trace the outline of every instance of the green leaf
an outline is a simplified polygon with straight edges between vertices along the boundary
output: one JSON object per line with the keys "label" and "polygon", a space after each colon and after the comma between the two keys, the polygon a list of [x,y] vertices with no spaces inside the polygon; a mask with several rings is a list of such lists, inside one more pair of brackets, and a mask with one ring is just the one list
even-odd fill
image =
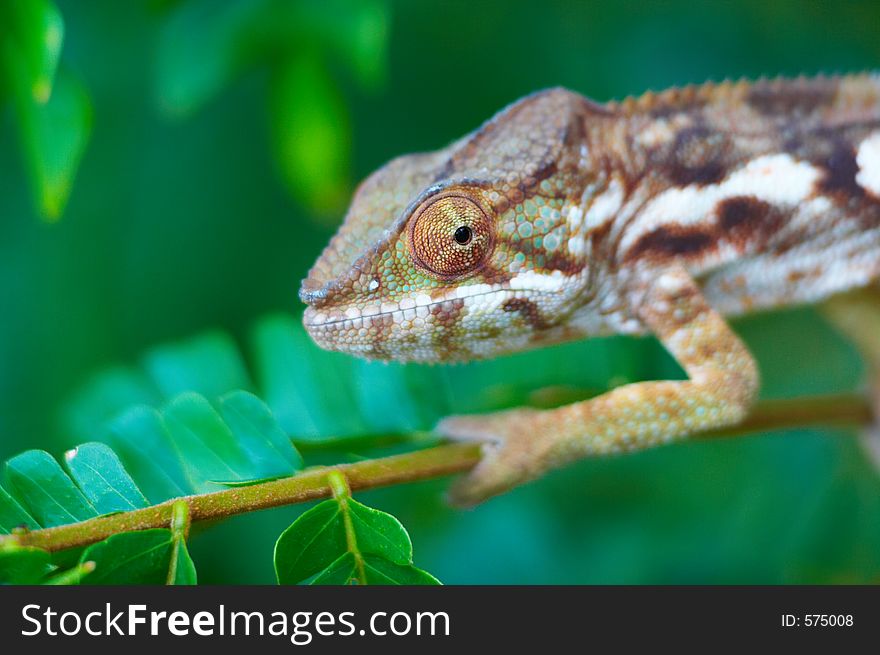
{"label": "green leaf", "polygon": [[173,568],[169,568],[169,574],[166,578],[166,583],[170,585],[183,586],[192,586],[197,584],[197,575],[195,567],[190,555],[185,541],[181,540],[175,540],[172,548],[171,563],[173,563]]}
{"label": "green leaf", "polygon": [[[215,491],[222,485],[246,485],[290,475],[303,467],[302,459],[265,404],[247,391],[234,391],[219,398],[216,409],[203,396],[192,392],[180,394],[160,410],[138,405],[116,417],[102,431],[111,447],[96,443],[82,445],[68,454],[70,472],[98,513],[128,511],[188,494]],[[42,519],[33,520],[15,499],[4,492],[0,494],[0,529],[7,532],[17,525],[32,524],[35,528]],[[214,349],[211,356],[229,359],[227,349]],[[60,524],[79,519],[62,515],[51,519]],[[165,365],[176,356],[162,354]],[[103,405],[99,400],[90,399],[95,405]]]}
{"label": "green leaf", "polygon": [[337,86],[331,78],[320,56],[311,52],[303,52],[283,63],[273,76],[270,101],[273,136],[272,140],[283,179],[292,195],[314,212],[327,216],[336,216],[344,207],[348,200],[350,185],[349,159],[351,136],[350,121],[346,105]]}
{"label": "green leaf", "polygon": [[[412,565],[401,565],[390,562],[380,557],[365,555],[363,559],[363,570],[365,583],[369,585],[439,585],[440,583],[434,576]],[[360,583],[356,558],[352,553],[348,552],[339,558],[317,577],[312,581],[312,585],[347,585]]]}
{"label": "green leaf", "polygon": [[274,558],[277,578],[280,584],[296,584],[321,571],[333,563],[340,554],[346,551],[346,535],[339,505],[335,500],[326,500],[300,515],[280,536],[275,545]]}
{"label": "green leaf", "polygon": [[387,50],[390,19],[390,12],[386,2],[371,0],[356,0],[350,10],[337,15],[336,28],[331,34],[337,35],[337,45],[343,52],[348,51],[347,61],[363,86],[369,89],[377,89],[384,83],[387,69]]}
{"label": "green leaf", "polygon": [[390,514],[366,506],[353,499],[348,499],[347,503],[357,541],[357,546],[361,553],[377,555],[392,562],[399,564],[412,564],[412,544],[408,534],[400,521]]}
{"label": "green leaf", "polygon": [[285,315],[266,317],[255,326],[253,341],[259,384],[268,405],[284,431],[298,439],[323,439],[329,436],[342,437],[364,433],[365,426],[352,410],[355,403],[352,386],[354,362],[352,358],[336,353],[328,353],[318,350],[311,341],[300,323]]}
{"label": "green leaf", "polygon": [[41,103],[33,99],[23,61],[7,41],[4,50],[6,67],[10,74],[15,113],[36,204],[41,215],[49,221],[56,221],[63,212],[72,188],[73,180],[91,133],[92,123],[92,107],[86,91],[79,81],[62,69],[57,73],[54,89],[47,102]]}
{"label": "green leaf", "polygon": [[96,516],[97,512],[61,468],[54,458],[45,451],[37,450],[30,450],[8,460],[6,464],[6,476],[9,490],[17,499],[43,527],[48,527],[81,521]]}
{"label": "green leaf", "polygon": [[289,475],[303,468],[302,458],[265,404],[254,395],[243,391],[233,391],[221,397],[217,404],[222,417],[233,434],[237,442],[246,452],[255,473],[265,478]]}
{"label": "green leaf", "polygon": [[157,405],[161,400],[159,393],[142,372],[128,367],[116,366],[102,371],[90,378],[64,406],[62,417],[64,427],[69,436],[78,441],[86,441],[104,436],[105,429],[108,422],[135,405]]}
{"label": "green leaf", "polygon": [[115,453],[106,445],[92,442],[84,444],[73,449],[65,454],[65,459],[71,475],[99,514],[138,509],[147,506],[148,502],[124,468]]}
{"label": "green leaf", "polygon": [[199,492],[216,490],[217,484],[234,483],[277,477],[292,474],[303,463],[265,405],[247,392],[234,392],[221,398],[218,404],[223,416],[203,397],[194,393],[184,393],[172,400],[162,411],[165,426],[192,485]]}
{"label": "green leaf", "polygon": [[[412,544],[406,531],[397,519],[389,514],[366,506],[345,495],[331,500],[323,501],[297,518],[280,536],[275,545],[275,567],[279,584],[297,584],[317,574],[313,584],[347,584],[352,577],[360,579],[357,561],[363,561],[365,575],[369,564],[370,573],[366,581],[381,579],[381,571],[386,571],[400,579],[420,580],[422,582],[405,582],[401,584],[421,584],[430,577],[427,573],[420,576],[412,565]],[[385,581],[378,584],[393,584]]]}
{"label": "green leaf", "polygon": [[80,563],[94,562],[95,570],[84,580],[84,584],[166,584],[169,580],[169,572],[173,564],[179,573],[171,581],[189,584],[195,582],[195,571],[185,547],[175,543],[171,530],[162,528],[114,535],[103,541],[88,547],[81,556]]}
{"label": "green leaf", "polygon": [[40,103],[46,103],[50,97],[53,83],[60,56],[64,33],[64,25],[61,14],[55,6],[47,0],[7,0],[0,12],[0,19],[5,25],[6,37],[14,42],[16,51],[20,58],[23,71],[24,85],[28,88],[33,101]]}
{"label": "green leaf", "polygon": [[368,555],[363,558],[367,584],[373,585],[440,585],[439,580],[430,574],[410,564],[406,565],[400,565],[378,557]]}
{"label": "green leaf", "polygon": [[354,364],[353,381],[354,403],[369,431],[377,434],[419,431],[431,428],[441,417],[450,413],[450,408],[443,401],[444,368],[421,369],[396,363],[356,360]]}
{"label": "green leaf", "polygon": [[248,389],[252,386],[238,349],[230,336],[220,332],[208,332],[187,340],[154,348],[144,357],[144,367],[164,397],[168,399],[185,392],[194,391],[209,397],[215,397],[235,389]]}
{"label": "green leaf", "polygon": [[248,475],[249,464],[243,451],[236,442],[235,437],[219,415],[205,398],[195,393],[184,393],[175,398],[163,409],[162,413],[169,435],[179,453],[189,480],[198,493],[217,490],[216,481],[250,479],[259,475]]}
{"label": "green leaf", "polygon": [[72,568],[55,574],[43,580],[41,584],[57,586],[76,585],[81,584],[83,578],[91,573],[94,569],[94,562],[86,562],[78,564]]}
{"label": "green leaf", "polygon": [[111,422],[107,430],[107,438],[139,487],[152,504],[196,492],[188,480],[179,455],[169,435],[162,417],[158,411],[149,407],[134,407]]}
{"label": "green leaf", "polygon": [[239,488],[252,486],[267,482],[278,480],[289,476],[285,475],[272,475],[274,476],[263,477],[259,477],[243,480],[212,480],[212,482],[227,488]]}
{"label": "green leaf", "polygon": [[214,0],[190,0],[175,9],[160,34],[157,63],[157,94],[161,108],[169,115],[180,117],[190,115],[207,102],[240,73],[251,58],[251,43],[248,37],[253,16],[265,3],[259,0],[235,0],[218,5]]}
{"label": "green leaf", "polygon": [[29,529],[35,529],[40,528],[38,524],[16,500],[0,485],[0,534],[6,534],[11,533],[13,529],[20,527],[25,527]]}
{"label": "green leaf", "polygon": [[[354,554],[350,552],[344,552],[310,582],[314,585],[346,585],[356,583],[358,574],[357,567],[356,558]],[[282,580],[279,580],[279,584],[288,584]]]}
{"label": "green leaf", "polygon": [[211,0],[191,0],[177,7],[171,14],[160,35],[157,66],[157,94],[161,106],[170,116],[189,116],[214,97],[250,66],[300,54],[305,50],[332,55],[348,67],[363,87],[374,89],[382,84],[386,74],[389,15],[387,3],[377,0],[239,0],[225,3],[219,7]]}
{"label": "green leaf", "polygon": [[384,84],[387,68],[387,49],[390,18],[388,3],[381,0],[303,0],[293,3],[282,0],[271,0],[255,20],[255,39],[266,49],[296,54],[305,47],[329,56],[348,67],[362,87],[373,90]]}
{"label": "green leaf", "polygon": [[49,552],[40,549],[31,547],[12,546],[0,548],[0,584],[37,584],[54,569]]}

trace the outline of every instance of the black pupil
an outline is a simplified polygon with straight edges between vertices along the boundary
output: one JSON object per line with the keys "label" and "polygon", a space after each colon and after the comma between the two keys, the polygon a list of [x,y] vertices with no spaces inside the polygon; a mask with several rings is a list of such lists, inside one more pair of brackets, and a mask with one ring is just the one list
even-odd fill
{"label": "black pupil", "polygon": [[456,229],[454,234],[454,238],[457,243],[461,245],[465,245],[469,243],[472,237],[472,229],[466,226],[461,226]]}

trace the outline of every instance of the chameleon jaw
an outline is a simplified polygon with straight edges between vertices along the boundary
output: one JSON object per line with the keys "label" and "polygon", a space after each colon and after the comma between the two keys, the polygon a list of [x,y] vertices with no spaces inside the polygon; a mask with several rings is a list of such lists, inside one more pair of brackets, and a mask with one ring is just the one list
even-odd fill
{"label": "chameleon jaw", "polygon": [[524,303],[555,304],[555,292],[544,289],[525,289],[499,285],[486,289],[487,284],[449,290],[442,298],[432,298],[425,293],[405,298],[399,302],[376,304],[360,309],[353,304],[329,310],[308,306],[303,316],[303,324],[310,336],[320,347],[369,359],[430,362],[484,358],[522,347],[534,332],[533,326],[524,321],[517,311]]}

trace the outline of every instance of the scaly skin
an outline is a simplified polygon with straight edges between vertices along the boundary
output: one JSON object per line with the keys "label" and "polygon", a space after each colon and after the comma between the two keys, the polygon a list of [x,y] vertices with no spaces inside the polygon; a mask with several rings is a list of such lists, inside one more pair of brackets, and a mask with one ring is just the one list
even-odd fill
{"label": "scaly skin", "polygon": [[684,368],[689,380],[648,382],[624,386],[592,400],[548,411],[520,409],[484,416],[449,417],[437,429],[449,437],[485,441],[483,461],[452,490],[457,503],[473,504],[579,457],[644,448],[737,422],[746,414],[759,386],[756,363],[722,317],[797,303],[818,302],[839,293],[875,284],[880,277],[880,77],[862,76],[708,84],[601,105],[561,88],[533,94],[506,108],[478,130],[440,151],[397,158],[370,176],[358,189],[346,220],[302,284],[306,328],[320,346],[369,358],[424,361],[466,361],[600,334],[655,334]]}

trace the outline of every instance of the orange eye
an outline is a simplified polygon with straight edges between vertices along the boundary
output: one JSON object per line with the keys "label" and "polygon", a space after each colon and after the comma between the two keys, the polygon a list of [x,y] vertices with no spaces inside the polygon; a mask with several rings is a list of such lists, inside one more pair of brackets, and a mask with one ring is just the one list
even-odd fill
{"label": "orange eye", "polygon": [[476,270],[483,262],[491,246],[492,238],[490,221],[478,203],[465,195],[448,195],[432,199],[413,216],[409,231],[412,254],[421,267],[438,276],[445,278],[458,277]]}

